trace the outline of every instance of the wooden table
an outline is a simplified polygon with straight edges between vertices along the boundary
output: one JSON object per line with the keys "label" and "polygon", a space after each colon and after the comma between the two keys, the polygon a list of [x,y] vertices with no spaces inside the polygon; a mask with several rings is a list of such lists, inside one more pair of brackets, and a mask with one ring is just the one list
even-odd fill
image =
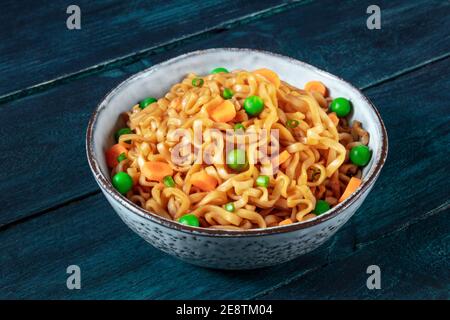
{"label": "wooden table", "polygon": [[[2,209],[0,217],[0,299],[79,299],[351,299],[449,298],[450,280],[449,246],[450,242],[449,195],[450,2],[442,0],[376,1],[381,9],[381,30],[368,30],[366,9],[374,1],[245,1],[241,0],[175,1],[75,1],[81,10],[81,30],[68,30],[66,8],[74,1],[3,1],[0,16],[0,147]],[[242,47],[264,49],[300,59],[344,78],[363,90],[378,108],[386,124],[390,143],[388,160],[376,185],[361,208],[332,239],[315,251],[286,264],[260,270],[228,272],[200,268],[183,263],[151,247],[122,223],[101,194],[88,167],[85,154],[85,131],[90,114],[105,94],[127,77],[156,63],[189,51],[213,47]],[[66,267],[74,264],[81,267],[81,290],[68,290]],[[381,269],[381,290],[369,290],[366,285],[368,265],[378,265]]]}

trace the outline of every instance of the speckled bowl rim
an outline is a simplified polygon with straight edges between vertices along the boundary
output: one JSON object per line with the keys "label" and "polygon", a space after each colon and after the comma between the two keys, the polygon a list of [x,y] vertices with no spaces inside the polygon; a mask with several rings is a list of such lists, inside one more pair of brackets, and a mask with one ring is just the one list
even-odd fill
{"label": "speckled bowl rim", "polygon": [[[320,224],[337,216],[350,207],[367,190],[373,185],[379,175],[387,157],[388,149],[388,139],[385,126],[378,111],[373,104],[360,90],[341,78],[311,65],[293,58],[262,50],[242,48],[214,48],[210,49],[200,50],[183,54],[155,65],[131,76],[122,82],[108,93],[94,111],[89,121],[86,134],[86,150],[89,165],[97,182],[104,191],[121,205],[135,214],[145,219],[169,228],[193,235],[219,237],[248,237],[293,232],[302,229],[306,229]],[[192,56],[208,53],[221,52],[219,51],[241,52],[252,53],[257,52],[283,59],[293,64],[299,65],[305,68],[330,78],[341,81],[359,93],[361,97],[374,112],[381,129],[381,152],[377,157],[370,171],[370,175],[365,178],[359,189],[343,202],[334,207],[326,213],[310,220],[303,222],[294,223],[289,225],[247,230],[243,231],[239,230],[230,230],[212,229],[188,226],[162,217],[154,213],[145,210],[129,200],[114,189],[108,177],[103,174],[99,167],[94,150],[93,134],[96,128],[98,116],[105,110],[110,101],[120,89],[128,85],[130,81],[147,73],[151,73],[158,69]]]}

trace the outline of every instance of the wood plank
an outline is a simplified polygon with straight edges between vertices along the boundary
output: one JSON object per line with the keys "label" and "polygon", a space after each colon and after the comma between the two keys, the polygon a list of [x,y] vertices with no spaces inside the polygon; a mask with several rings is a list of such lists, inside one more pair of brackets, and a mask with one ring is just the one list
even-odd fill
{"label": "wood plank", "polygon": [[[56,86],[47,91],[7,103],[0,107],[0,121],[3,131],[16,133],[0,141],[1,148],[0,159],[7,170],[2,173],[3,177],[0,181],[0,192],[13,195],[6,199],[0,218],[0,226],[93,192],[97,189],[86,163],[84,152],[84,135],[89,115],[94,107],[109,90],[126,77],[153,64],[186,51],[213,46],[229,45],[259,47],[300,58],[333,72],[360,86],[366,86],[383,80],[390,74],[395,74],[432,59],[435,54],[447,52],[448,48],[440,39],[447,37],[448,32],[442,19],[442,13],[450,4],[445,7],[418,2],[414,8],[409,4],[404,8],[392,0],[383,11],[388,18],[382,33],[367,34],[367,28],[349,38],[348,30],[357,30],[365,20],[361,16],[362,7],[347,5],[338,6],[310,4],[303,7],[209,37],[195,43],[189,43],[170,52],[162,52],[128,65]],[[396,58],[399,63],[393,63],[392,56],[398,57],[398,45],[409,40],[411,35],[418,38],[408,47],[415,55],[403,53],[402,59]],[[321,44],[330,43],[336,39],[345,39],[346,45],[341,48],[345,54],[337,54],[327,46],[318,46],[318,37]],[[416,25],[412,22],[422,18],[425,12],[432,13],[435,18],[430,24],[435,27],[433,32],[426,33],[429,24]],[[317,26],[317,33],[305,29],[297,42],[292,40],[303,24]],[[383,39],[388,44],[381,50],[367,50]],[[279,36],[276,41],[268,41],[268,30],[273,30]],[[389,106],[382,97],[376,101],[382,111]],[[386,110],[382,116],[398,116],[397,110]],[[343,26],[339,17],[345,14],[350,24]],[[326,20],[328,24],[313,24],[318,17]],[[324,8],[333,8],[333,14],[324,14]],[[39,181],[40,188],[35,187],[35,181]],[[442,114],[436,123],[442,123]],[[20,119],[19,126],[16,121],[10,119]],[[419,33],[428,35],[419,38]],[[397,126],[389,130],[399,130]],[[443,91],[437,93],[441,98]],[[280,23],[285,25],[281,30]],[[17,161],[24,158],[28,161]]]}
{"label": "wood plank", "polygon": [[3,75],[0,79],[0,96],[24,88],[112,60],[209,30],[225,23],[238,20],[286,3],[287,0],[246,1],[240,0],[222,1],[218,0],[204,1],[137,1],[119,1],[115,0],[101,1],[80,0],[76,2],[81,11],[81,30],[69,30],[66,26],[66,21],[69,16],[66,12],[68,6],[75,3],[68,0],[46,2],[40,1],[12,1],[3,1],[0,13],[0,71]]}
{"label": "wood plank", "polygon": [[[0,96],[7,99],[35,92],[38,88],[16,92],[8,96],[11,91],[31,86],[56,77],[63,77],[86,68],[101,70],[115,57],[123,57],[111,65],[129,63],[148,53],[179,52],[191,49],[230,46],[238,46],[265,49],[285,53],[337,72],[346,67],[349,79],[359,78],[362,85],[372,82],[373,77],[384,78],[393,67],[397,71],[448,53],[448,36],[450,6],[448,2],[423,0],[411,2],[386,0],[377,2],[382,10],[382,29],[373,31],[366,28],[366,9],[372,3],[368,0],[355,2],[349,1],[337,6],[333,0],[314,2],[303,8],[303,2],[291,4],[265,12],[264,8],[275,4],[275,0],[261,1],[244,1],[234,0],[232,4],[218,0],[203,2],[172,4],[175,9],[167,10],[166,5],[158,5],[154,8],[136,1],[117,6],[115,2],[96,4],[84,1],[79,5],[85,9],[84,30],[70,31],[65,28],[65,8],[69,1],[43,6],[34,2],[25,6],[12,2],[3,10],[4,14],[22,11],[23,7],[29,8],[26,15],[11,25],[10,19],[0,19],[5,26],[1,29],[3,42],[0,46],[0,68],[3,76],[0,80]],[[253,10],[260,10],[262,16],[288,10],[285,15],[245,25],[255,19]],[[242,36],[246,33],[246,37],[240,41],[228,31],[229,27]],[[382,55],[383,63],[373,59],[373,55]],[[158,45],[170,43],[174,39],[182,40],[156,49]],[[221,41],[209,42],[209,38],[217,38]],[[123,58],[134,52],[139,52],[135,56]],[[355,64],[367,67],[361,71]],[[239,20],[245,13],[250,17]],[[52,80],[42,88],[53,85]]]}
{"label": "wood plank", "polygon": [[[245,299],[279,286],[305,274],[307,278],[312,274],[324,277],[329,268],[320,269],[328,264],[340,270],[347,267],[348,261],[344,257],[349,254],[349,247],[337,248],[333,244],[338,242],[347,243],[352,236],[351,227],[339,231],[332,241],[313,252],[288,263],[270,268],[250,271],[218,271],[196,267],[179,261],[153,248],[132,232],[115,216],[100,194],[81,202],[77,202],[38,219],[34,219],[0,233],[1,264],[0,299],[215,299]],[[407,249],[409,259],[414,259],[415,248],[419,254],[414,265],[416,269],[423,268],[422,257],[428,254],[434,272],[414,286],[415,282],[410,282],[408,288],[418,291],[424,283],[431,283],[445,266],[445,244],[448,237],[448,221],[441,213],[440,220],[432,218],[422,223],[417,223],[411,231],[402,232],[373,243],[350,256],[349,278],[359,268],[358,280],[364,277],[363,268],[376,262],[387,267],[392,255],[398,258],[405,255],[405,243],[410,243]],[[65,269],[73,263],[81,268],[81,290],[67,290]],[[336,292],[329,288],[329,294],[351,295],[351,291],[342,291],[339,286]],[[403,287],[398,291],[390,285],[389,295],[404,294]],[[330,254],[337,249],[343,255],[339,258]],[[414,270],[412,266],[407,269],[410,278],[414,276]],[[362,292],[357,291],[352,297],[364,296]],[[406,261],[397,265],[393,259],[392,266],[407,265]],[[442,294],[442,288],[438,287],[434,294]],[[380,260],[380,248],[386,257]],[[427,248],[435,254],[425,253]],[[326,283],[333,283],[328,276]],[[363,257],[359,266],[358,257]],[[447,238],[442,238],[443,231]]]}
{"label": "wood plank", "polygon": [[[428,240],[434,234],[438,240],[442,232],[434,228],[426,229],[426,222],[433,217],[431,225],[448,226],[445,219],[437,223],[434,217],[448,213],[448,191],[442,168],[446,168],[445,148],[439,148],[448,141],[448,132],[428,126],[417,126],[412,130],[396,130],[405,138],[393,137],[395,127],[388,126],[391,137],[391,152],[386,168],[363,206],[347,224],[329,241],[317,250],[286,264],[260,270],[244,272],[223,272],[194,267],[178,261],[146,245],[144,241],[130,231],[114,214],[102,195],[95,195],[84,200],[75,202],[34,219],[5,228],[0,234],[0,266],[0,298],[145,298],[152,299],[177,298],[181,299],[196,298],[248,298],[279,287],[315,270],[334,263],[341,269],[340,262],[367,248],[383,248],[380,250],[371,249],[364,262],[380,257],[380,252],[386,254],[391,244],[383,239],[400,239],[392,255],[402,255],[406,240],[397,234],[413,225],[423,229],[421,233],[407,231],[408,240],[415,236],[414,246]],[[379,106],[387,123],[404,119],[408,122],[403,106],[411,106],[414,101],[428,101],[421,108],[422,120],[440,129],[448,122],[443,89],[448,87],[450,81],[443,76],[450,67],[450,58],[373,89],[370,96],[373,100],[383,102]],[[82,291],[68,291],[65,286],[66,275],[64,271],[69,264],[79,264],[83,271]],[[427,137],[421,146],[424,158],[416,157],[416,153],[408,152],[401,141],[412,143],[415,137]],[[436,273],[442,268],[442,262],[433,258],[429,262],[434,264]],[[426,186],[432,185],[434,189],[427,190],[416,185],[417,178]],[[404,294],[402,289],[393,293]],[[357,265],[352,261],[352,271]],[[434,86],[423,87],[431,82]],[[417,260],[424,255],[422,250]],[[439,248],[433,244],[430,249]]]}
{"label": "wood plank", "polygon": [[[429,218],[422,223],[417,223],[406,230],[379,240],[356,252],[346,259],[329,265],[316,271],[312,271],[287,285],[264,294],[256,295],[257,299],[324,299],[389,299],[441,299],[448,300],[450,296],[450,262],[448,258],[450,239],[450,223],[447,211]],[[368,290],[366,283],[367,279],[370,275],[366,273],[367,267],[372,265],[380,266],[381,273],[381,289]]]}

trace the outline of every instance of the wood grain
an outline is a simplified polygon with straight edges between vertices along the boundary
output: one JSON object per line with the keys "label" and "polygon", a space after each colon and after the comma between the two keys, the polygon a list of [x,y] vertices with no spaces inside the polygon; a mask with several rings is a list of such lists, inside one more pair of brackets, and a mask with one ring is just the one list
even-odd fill
{"label": "wood grain", "polygon": [[66,26],[66,21],[69,16],[66,12],[67,7],[75,2],[67,0],[54,1],[3,1],[0,14],[0,71],[3,75],[0,79],[0,96],[21,89],[86,69],[94,69],[103,64],[182,39],[188,38],[193,35],[218,28],[223,28],[228,23],[242,19],[247,19],[288,2],[284,0],[247,1],[239,0],[222,1],[218,0],[200,1],[187,1],[183,0],[167,1],[160,0],[154,1],[119,1],[115,0],[99,1],[78,0],[74,3],[79,6],[81,11],[81,30],[69,30]]}
{"label": "wood grain", "polygon": [[[80,78],[68,83],[56,85],[47,91],[0,105],[0,133],[9,138],[0,140],[0,161],[8,170],[3,171],[0,183],[0,193],[12,195],[6,198],[0,217],[1,226],[95,192],[97,186],[93,180],[85,159],[84,142],[85,130],[89,116],[95,106],[108,91],[128,76],[154,64],[184,52],[206,47],[229,46],[262,48],[299,58],[342,76],[360,87],[367,87],[428,62],[438,56],[448,54],[448,47],[443,40],[448,38],[444,12],[450,4],[427,2],[405,3],[401,1],[389,1],[384,8],[385,21],[381,32],[366,30],[363,3],[345,3],[337,7],[312,3],[293,10],[259,20],[245,26],[224,31],[175,48],[171,51],[155,54],[131,64]],[[392,109],[383,96],[376,101],[388,123],[389,133],[393,130],[402,130],[393,137],[405,137],[399,122],[404,115]],[[432,113],[424,115],[432,117],[429,122],[439,124],[439,128],[444,128],[442,114]],[[427,14],[433,14],[434,19],[425,24],[416,25],[415,21],[422,21]],[[445,99],[445,91],[438,89],[436,101],[441,104]],[[409,114],[409,124],[414,123],[413,114]],[[323,7],[333,7],[332,14]],[[410,146],[409,141],[405,141],[404,149]],[[347,22],[343,24],[341,18],[344,14]],[[407,43],[409,52],[403,48]],[[275,41],[271,34],[277,34]],[[409,129],[405,134],[413,134]],[[433,32],[426,31],[433,27]],[[389,95],[393,94],[387,89]]]}
{"label": "wood grain", "polygon": [[[446,150],[439,147],[448,143],[448,130],[442,130],[448,122],[448,109],[444,97],[450,80],[445,75],[450,67],[450,58],[369,90],[369,96],[377,103],[388,126],[392,150],[385,168],[373,190],[359,211],[333,238],[317,250],[286,264],[270,268],[245,272],[223,272],[194,267],[176,260],[151,247],[126,227],[114,213],[101,194],[77,201],[34,219],[6,228],[0,234],[1,265],[0,298],[45,298],[90,299],[94,298],[153,299],[242,299],[252,297],[267,297],[280,291],[279,297],[305,297],[296,288],[302,286],[301,281],[305,277],[304,289],[311,289],[311,297],[367,297],[372,294],[377,298],[403,298],[409,289],[408,298],[441,297],[449,282],[433,287],[448,271],[448,190],[446,186]],[[366,266],[378,262],[386,271],[386,291],[363,293]],[[404,126],[392,126],[399,121],[408,124],[413,115],[405,115],[405,107],[416,101],[428,101],[421,108],[421,120],[428,125],[417,126],[412,130],[403,130]],[[72,263],[82,268],[82,289],[78,291],[67,290],[65,268]],[[412,144],[416,137],[421,137],[421,157],[404,146],[405,142]],[[405,270],[407,277],[404,284],[398,284],[402,271],[394,272],[388,261],[399,270]],[[425,271],[414,272],[414,265],[430,268],[433,273],[427,276]],[[433,185],[433,190],[415,185],[418,179],[424,186]],[[415,274],[420,281],[412,281]]]}

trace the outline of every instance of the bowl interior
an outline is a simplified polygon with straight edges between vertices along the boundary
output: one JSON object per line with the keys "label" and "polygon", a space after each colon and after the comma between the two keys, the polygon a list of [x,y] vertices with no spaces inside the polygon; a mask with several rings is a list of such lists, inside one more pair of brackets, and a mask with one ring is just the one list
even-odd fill
{"label": "bowl interior", "polygon": [[387,144],[382,152],[385,135],[384,128],[375,110],[369,101],[361,92],[345,81],[324,71],[294,59],[266,52],[244,49],[232,49],[225,48],[205,50],[189,53],[156,65],[137,74],[126,80],[108,94],[97,109],[91,122],[91,147],[92,157],[105,179],[109,181],[109,170],[106,164],[104,151],[113,144],[113,133],[125,124],[120,120],[120,114],[128,110],[139,101],[149,96],[161,97],[176,83],[180,82],[187,73],[206,74],[216,67],[225,67],[230,70],[239,69],[252,70],[264,67],[274,70],[279,74],[281,79],[302,89],[307,81],[314,80],[322,81],[327,87],[331,97],[345,97],[353,103],[353,110],[349,118],[359,120],[362,124],[363,128],[369,132],[370,136],[369,146],[373,155],[370,162],[363,170],[363,178],[373,175],[376,168],[375,164],[385,160]]}

